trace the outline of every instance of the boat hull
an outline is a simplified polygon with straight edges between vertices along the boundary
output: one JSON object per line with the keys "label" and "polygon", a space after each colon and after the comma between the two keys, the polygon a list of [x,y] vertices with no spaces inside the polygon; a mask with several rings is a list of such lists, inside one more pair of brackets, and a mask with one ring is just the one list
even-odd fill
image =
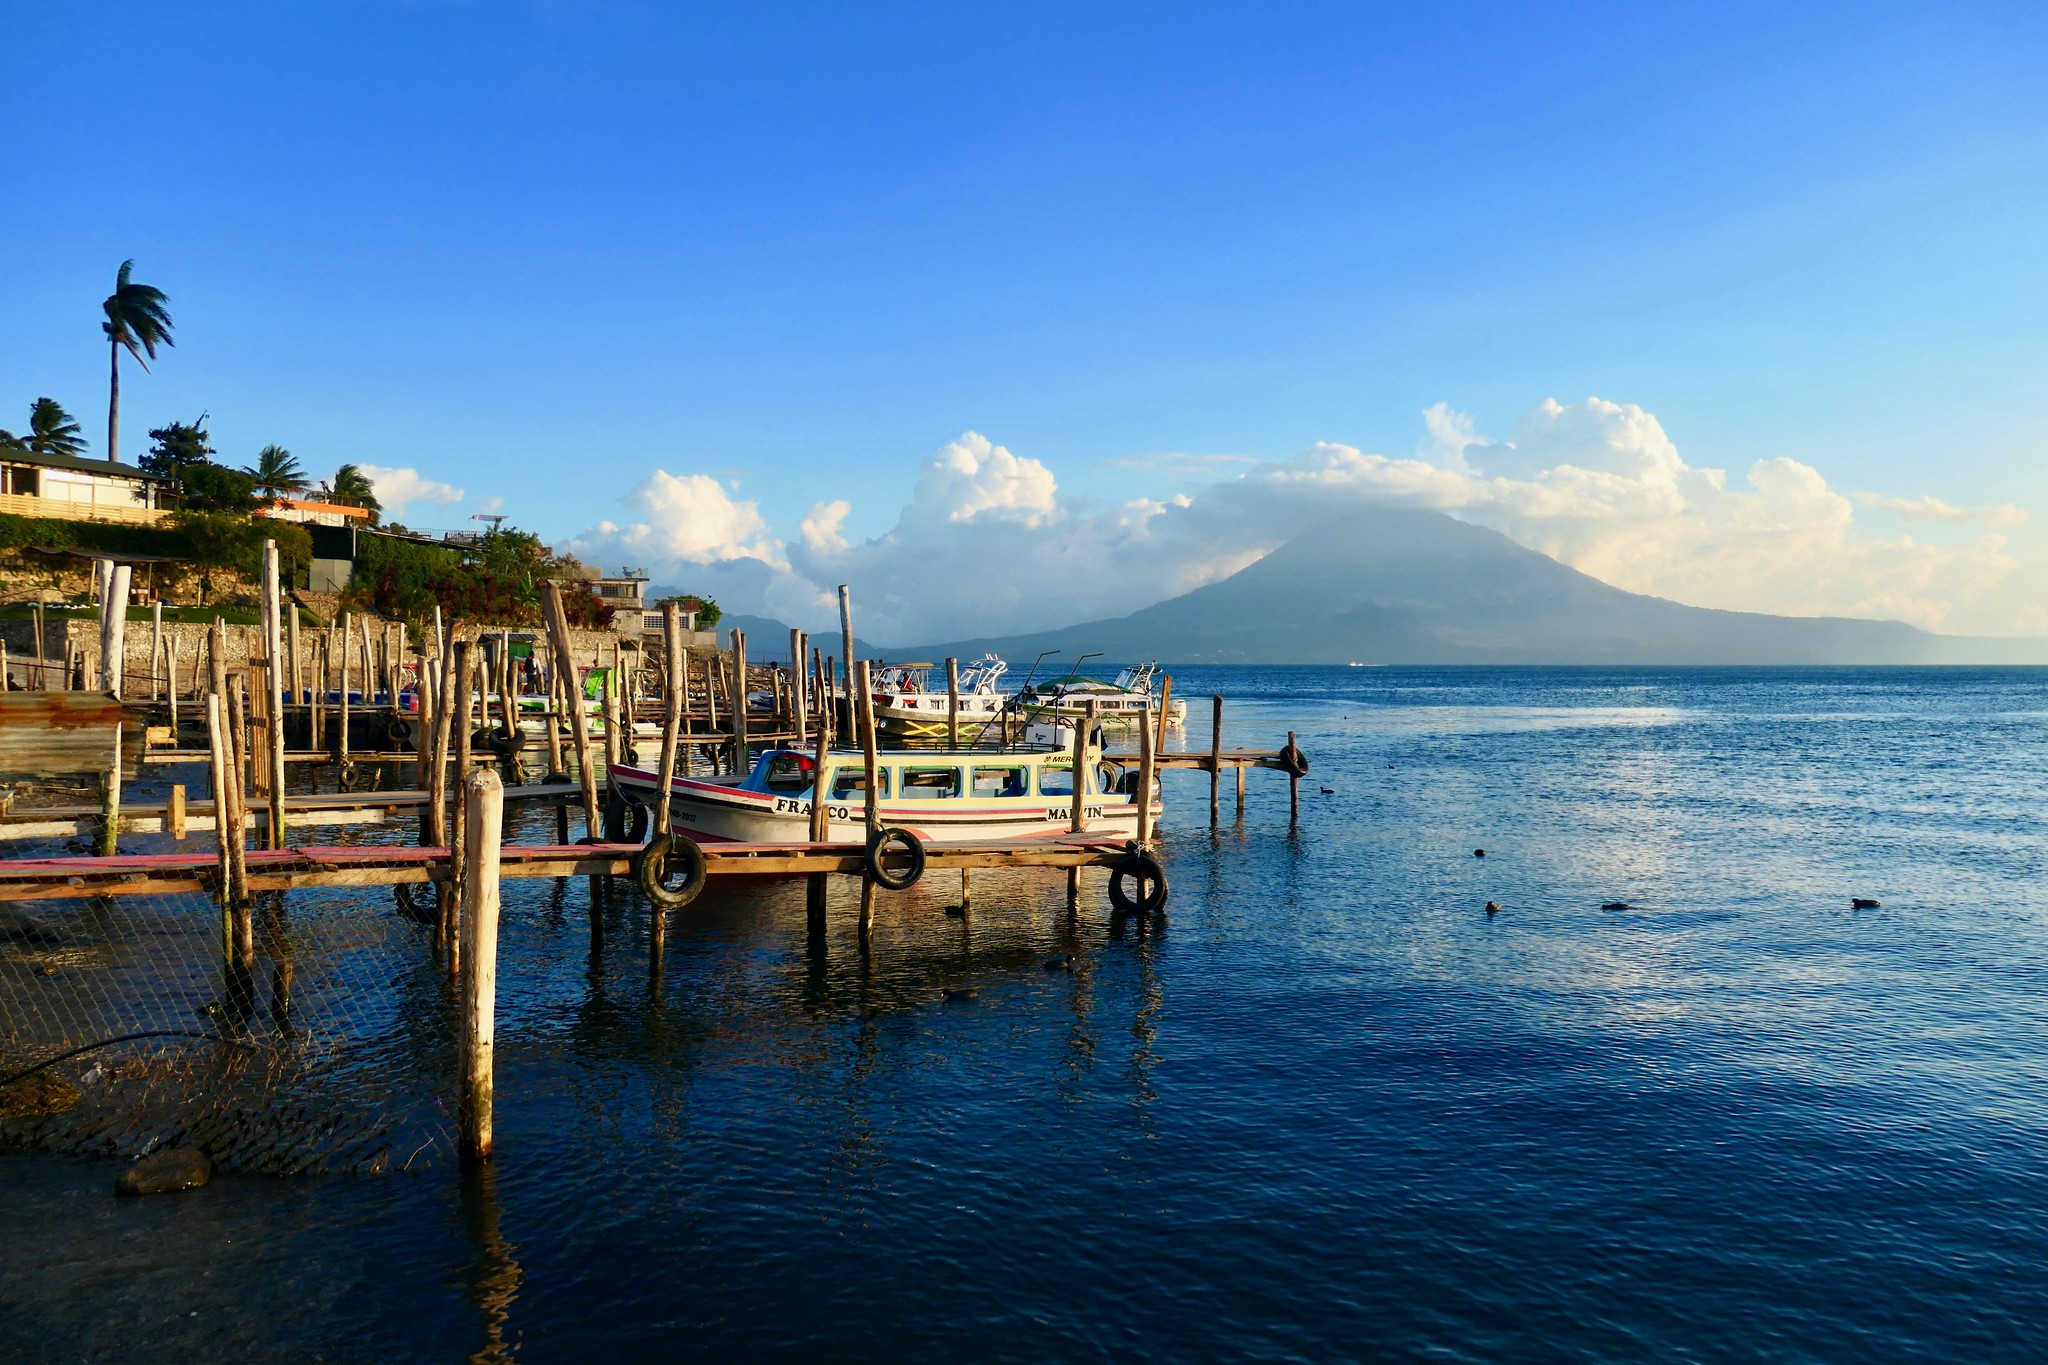
{"label": "boat hull", "polygon": [[[881,801],[880,824],[911,831],[927,844],[951,844],[993,840],[1051,838],[1070,833],[1072,806],[1056,797],[953,798],[930,801]],[[698,842],[803,842],[809,840],[810,797],[753,791],[701,780],[676,778],[671,783],[671,832]],[[1084,828],[1088,833],[1136,837],[1138,804],[1128,796],[1112,793],[1090,796],[1084,800]],[[865,805],[857,802],[829,804],[826,841],[858,843],[866,840]],[[627,764],[612,768],[613,779],[628,799],[652,807],[659,793],[659,773]],[[1153,821],[1163,813],[1163,802],[1153,801]]]}

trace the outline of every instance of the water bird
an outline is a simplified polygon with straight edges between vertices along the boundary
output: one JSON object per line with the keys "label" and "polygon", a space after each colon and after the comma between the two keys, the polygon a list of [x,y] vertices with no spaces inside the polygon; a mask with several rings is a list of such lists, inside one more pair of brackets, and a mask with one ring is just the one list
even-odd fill
{"label": "water bird", "polygon": [[1327,786],[1321,786],[1319,789],[1321,794],[1335,794],[1335,789]]}
{"label": "water bird", "polygon": [[1488,916],[1491,917],[1498,913],[1501,908],[1498,903],[1490,900],[1485,904],[1485,911]]}
{"label": "water bird", "polygon": [[942,998],[949,1002],[965,1000],[972,1000],[978,998],[978,987],[970,986],[962,987],[942,987]]}
{"label": "water bird", "polygon": [[1880,903],[1876,898],[1854,897],[1852,901],[1852,909],[1873,909],[1880,908]]}
{"label": "water bird", "polygon": [[1043,964],[1045,969],[1049,971],[1072,971],[1076,957],[1072,954],[1061,954],[1047,959]]}
{"label": "water bird", "polygon": [[1602,904],[1600,908],[1605,911],[1626,911],[1632,908],[1626,901],[1612,901]]}
{"label": "water bird", "polygon": [[1480,858],[1484,858],[1486,855],[1486,851],[1482,848],[1476,848],[1474,852],[1473,856]]}
{"label": "water bird", "polygon": [[967,912],[965,905],[955,905],[945,906],[944,913],[949,918],[964,918]]}

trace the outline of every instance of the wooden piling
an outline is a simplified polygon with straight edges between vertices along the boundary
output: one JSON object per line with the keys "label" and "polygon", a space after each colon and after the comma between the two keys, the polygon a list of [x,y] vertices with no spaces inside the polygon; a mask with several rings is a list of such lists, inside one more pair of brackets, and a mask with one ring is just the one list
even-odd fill
{"label": "wooden piling", "polygon": [[[854,681],[855,647],[851,614],[849,585],[840,584],[837,590],[843,642],[842,660],[849,685]],[[849,720],[853,719],[849,712]]]}
{"label": "wooden piling", "polygon": [[[826,785],[826,763],[832,735],[832,720],[828,709],[821,712],[817,726],[812,795],[809,815],[808,838],[814,844],[825,843],[829,832],[829,791]],[[823,935],[829,884],[824,873],[812,873],[807,878],[807,927],[815,939]]]}
{"label": "wooden piling", "polygon": [[[1298,822],[1300,773],[1296,770],[1298,765],[1291,763],[1289,769],[1290,827]],[[1288,731],[1287,752],[1291,758],[1298,753],[1296,742],[1296,732]]]}
{"label": "wooden piling", "polygon": [[749,707],[746,656],[746,641],[744,632],[733,628],[732,633],[736,687],[732,700],[734,723],[733,740],[734,762],[734,774],[740,778],[747,774],[748,718]]}
{"label": "wooden piling", "polygon": [[292,707],[303,707],[306,703],[301,657],[301,641],[298,609],[296,603],[286,600],[283,605],[286,627],[286,645],[288,653],[288,680]]}
{"label": "wooden piling", "polygon": [[[131,573],[129,565],[112,566],[102,600],[102,685],[118,699],[123,689],[125,620]],[[102,790],[103,802],[97,850],[102,857],[117,854],[122,785],[121,726],[118,722],[113,728],[111,757]]]}
{"label": "wooden piling", "polygon": [[575,685],[574,658],[566,615],[558,585],[547,581],[541,589],[548,627],[569,709],[573,743],[583,791],[587,835],[594,839],[600,837],[597,787],[588,759],[588,734],[579,692]]}
{"label": "wooden piling", "polygon": [[[1136,839],[1141,846],[1150,842],[1152,831],[1151,818],[1152,790],[1155,777],[1156,738],[1150,715],[1146,714],[1140,727],[1140,755],[1137,806]],[[1137,898],[1141,905],[1146,897],[1141,884]]]}
{"label": "wooden piling", "polygon": [[337,749],[338,759],[344,766],[349,762],[350,696],[350,644],[347,613],[343,613],[341,620],[338,719],[338,738]]}
{"label": "wooden piling", "polygon": [[[436,658],[433,676],[436,684],[431,749],[431,762],[427,772],[428,816],[429,828],[427,842],[430,846],[445,847],[450,843],[447,805],[448,785],[448,760],[455,737],[452,727],[457,718],[457,676],[452,660],[444,655]],[[467,774],[458,774],[456,780],[462,780]]]}
{"label": "wooden piling", "polygon": [[[863,659],[858,665],[858,689],[849,696],[858,719],[864,770],[864,827],[870,843],[881,827],[878,789],[879,777],[878,744],[872,701],[871,664]],[[871,932],[875,885],[872,876],[864,876],[859,927],[860,936],[865,940]]]}
{"label": "wooden piling", "polygon": [[959,701],[959,670],[957,657],[949,657],[945,660],[947,683],[947,727],[948,749],[958,750],[959,745],[958,721]]}
{"label": "wooden piling", "polygon": [[469,966],[463,981],[464,1010],[462,1090],[458,1106],[461,1160],[473,1166],[489,1159],[492,1153],[493,1077],[497,935],[500,906],[500,845],[504,803],[502,782],[487,768],[468,775],[465,782],[472,817],[464,841],[464,895],[461,954]]}
{"label": "wooden piling", "polygon": [[[679,603],[670,601],[663,604],[663,621],[667,677],[664,689],[664,723],[658,777],[659,783],[652,837],[670,836],[672,784],[675,773],[682,721],[682,619]],[[665,943],[666,912],[660,905],[650,905],[650,965],[657,970]]]}
{"label": "wooden piling", "polygon": [[187,836],[187,790],[184,784],[173,784],[169,790],[163,826],[175,841],[184,841]]}
{"label": "wooden piling", "polygon": [[[1224,704],[1223,696],[1215,694],[1212,698],[1212,737],[1210,759],[1209,819],[1211,828],[1218,828],[1220,821],[1220,793],[1222,756],[1222,735]],[[1241,794],[1242,770],[1240,765],[1239,772]]]}
{"label": "wooden piling", "polygon": [[[1070,832],[1081,833],[1085,826],[1085,796],[1087,787],[1089,739],[1096,720],[1097,704],[1095,699],[1089,698],[1084,703],[1084,713],[1077,723],[1072,762],[1072,798]],[[1068,906],[1070,914],[1078,910],[1080,891],[1080,870],[1078,866],[1068,868]]]}
{"label": "wooden piling", "polygon": [[269,770],[266,784],[271,798],[268,810],[268,847],[281,848],[284,844],[285,744],[283,706],[280,694],[283,678],[281,617],[284,606],[280,581],[280,556],[274,539],[263,543],[263,580],[261,586],[263,598],[265,708]]}
{"label": "wooden piling", "polygon": [[[152,631],[149,661],[151,690],[150,694],[152,701],[159,699],[161,694],[156,670],[162,648],[162,607],[161,598],[151,602]],[[4,687],[4,669],[0,669],[0,687]]]}
{"label": "wooden piling", "polygon": [[[476,685],[478,645],[458,639],[453,646],[456,676],[454,717],[455,771],[455,809],[450,832],[451,848],[467,849],[473,836],[472,830],[479,817],[471,805],[472,749],[473,728],[470,722],[471,695]],[[459,976],[462,969],[462,904],[467,895],[465,859],[451,855],[452,884],[444,887],[437,901],[441,909],[439,934],[448,951],[448,969],[451,976]]]}
{"label": "wooden piling", "polygon": [[801,750],[807,743],[808,679],[806,669],[808,655],[806,635],[801,629],[791,628],[790,702],[789,707],[795,746]]}
{"label": "wooden piling", "polygon": [[1237,822],[1241,824],[1244,816],[1245,792],[1246,779],[1244,765],[1238,765],[1235,770],[1236,780],[1236,793],[1235,814]]}
{"label": "wooden piling", "polygon": [[1173,676],[1169,674],[1163,677],[1161,698],[1156,722],[1155,749],[1165,747],[1170,714],[1173,685]]}

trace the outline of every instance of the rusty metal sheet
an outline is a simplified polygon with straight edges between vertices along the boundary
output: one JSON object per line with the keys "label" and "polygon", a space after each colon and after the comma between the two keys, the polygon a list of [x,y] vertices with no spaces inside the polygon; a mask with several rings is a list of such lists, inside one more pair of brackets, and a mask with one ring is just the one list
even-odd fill
{"label": "rusty metal sheet", "polygon": [[0,692],[0,775],[53,776],[105,771],[113,761],[116,727],[130,718],[122,704],[109,694],[83,691],[38,691],[30,692]]}

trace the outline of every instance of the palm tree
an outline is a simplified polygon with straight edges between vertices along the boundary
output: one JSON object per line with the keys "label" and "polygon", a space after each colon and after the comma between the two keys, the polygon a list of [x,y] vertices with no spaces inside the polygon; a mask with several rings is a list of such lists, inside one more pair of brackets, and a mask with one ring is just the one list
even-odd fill
{"label": "palm tree", "polygon": [[118,462],[119,357],[124,346],[147,373],[145,355],[154,360],[158,344],[170,347],[172,322],[166,308],[167,297],[156,287],[132,282],[132,259],[121,264],[114,292],[103,302],[107,320],[102,327],[111,344],[112,364],[108,429],[110,462]]}
{"label": "palm tree", "polygon": [[367,476],[354,463],[346,463],[337,470],[331,485],[331,494],[339,501],[363,507],[373,514],[372,521],[376,519],[375,514],[381,513],[381,504],[375,496],[373,485]]}
{"label": "palm tree", "polygon": [[31,407],[29,435],[25,438],[0,429],[0,446],[42,455],[52,455],[79,458],[84,454],[87,444],[82,438],[79,424],[53,399],[42,396]]}
{"label": "palm tree", "polygon": [[309,485],[304,472],[294,456],[285,448],[273,444],[264,446],[258,453],[255,466],[245,468],[243,472],[251,476],[257,489],[274,499],[282,494],[302,491]]}

